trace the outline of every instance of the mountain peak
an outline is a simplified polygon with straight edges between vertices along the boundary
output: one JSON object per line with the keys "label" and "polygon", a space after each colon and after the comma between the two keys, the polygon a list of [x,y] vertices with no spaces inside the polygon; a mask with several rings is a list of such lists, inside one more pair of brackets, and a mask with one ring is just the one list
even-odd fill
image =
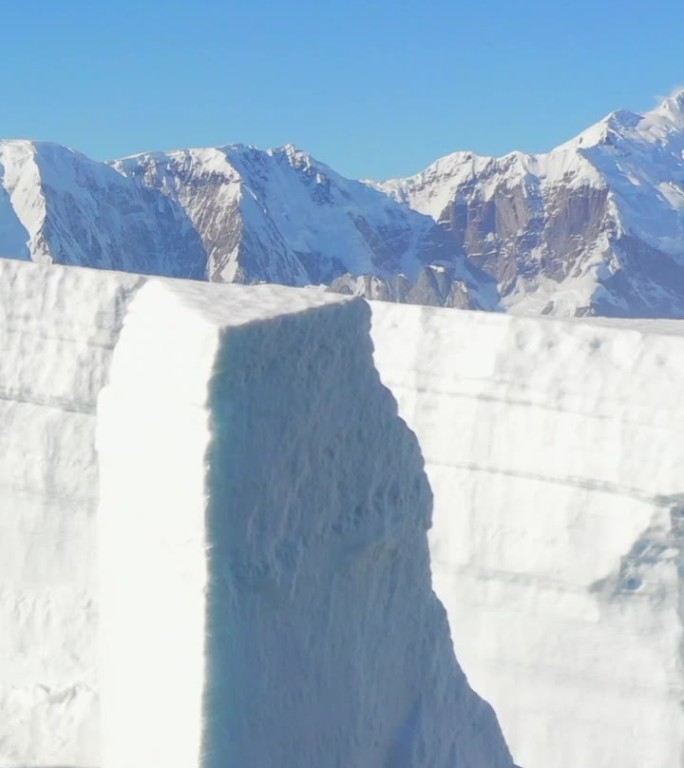
{"label": "mountain peak", "polygon": [[622,109],[612,112],[574,138],[562,145],[557,149],[586,149],[600,145],[609,145],[624,139],[641,142],[667,142],[684,130],[684,88],[665,99],[653,110],[641,114]]}
{"label": "mountain peak", "polygon": [[285,157],[291,164],[295,164],[304,162],[308,165],[312,165],[316,162],[311,155],[305,151],[300,149],[291,143],[288,143],[283,146],[271,149],[267,151],[267,154],[276,157]]}
{"label": "mountain peak", "polygon": [[684,88],[679,89],[681,90],[676,91],[662,102],[654,112],[673,117],[684,119]]}

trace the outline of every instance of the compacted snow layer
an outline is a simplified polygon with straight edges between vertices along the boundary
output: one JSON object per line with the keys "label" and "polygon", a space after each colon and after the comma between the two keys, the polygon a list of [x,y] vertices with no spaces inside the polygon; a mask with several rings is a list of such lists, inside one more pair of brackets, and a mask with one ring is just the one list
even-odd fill
{"label": "compacted snow layer", "polygon": [[[228,759],[241,766],[511,766],[493,711],[470,690],[456,662],[443,610],[430,590],[430,578],[448,614],[455,650],[475,690],[492,703],[517,763],[527,768],[669,768],[684,765],[681,578],[684,531],[684,404],[684,324],[674,321],[556,321],[373,303],[371,334],[379,376],[399,401],[399,412],[418,439],[405,428],[372,365],[367,305],[311,290],[210,285],[0,260],[0,766],[217,767]],[[426,539],[431,502],[420,451],[435,501],[433,526]]]}
{"label": "compacted snow layer", "polygon": [[52,269],[0,259],[0,574],[0,764],[4,766],[95,766],[98,759],[98,725],[96,549],[97,461],[94,445],[96,400],[104,380],[121,319],[121,308],[140,278],[133,276],[114,276],[87,270]]}
{"label": "compacted snow layer", "polygon": [[397,414],[396,402],[381,384],[373,364],[368,305],[312,290],[209,285],[0,260],[0,568],[0,765],[134,768],[238,765],[244,767],[355,766],[512,768],[493,710],[471,691],[455,659],[445,612],[432,591],[427,536],[432,500],[418,443]]}
{"label": "compacted snow layer", "polygon": [[456,651],[474,689],[492,703],[516,762],[526,768],[672,768],[684,765],[681,575],[684,571],[684,321],[558,321],[374,303],[372,335],[380,377],[398,399],[399,413],[418,436],[434,496],[433,526],[429,535],[434,587],[449,616]]}

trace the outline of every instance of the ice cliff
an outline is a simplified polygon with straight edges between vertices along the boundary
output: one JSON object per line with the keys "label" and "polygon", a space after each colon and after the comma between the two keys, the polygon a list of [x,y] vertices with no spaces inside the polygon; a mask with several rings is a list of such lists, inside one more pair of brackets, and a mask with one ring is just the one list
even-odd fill
{"label": "ice cliff", "polygon": [[419,447],[373,366],[369,306],[315,290],[209,285],[0,260],[0,564],[0,764],[5,768],[27,766],[211,768],[229,763],[244,767],[347,766],[512,768],[493,710],[470,689],[454,655],[445,612],[432,591],[427,533],[432,500]]}
{"label": "ice cliff", "polygon": [[104,384],[125,301],[140,279],[130,275],[113,276],[80,269],[49,268],[0,259],[0,562],[0,764],[4,766],[98,766],[98,694],[96,516],[98,493],[98,462],[94,447],[96,399]]}
{"label": "ice cliff", "polygon": [[241,766],[512,767],[506,745],[523,768],[671,768],[684,765],[682,578],[684,571],[684,405],[684,323],[676,321],[558,320],[360,302],[310,289],[210,285],[0,260],[0,599],[0,764],[3,768],[168,766],[213,768],[229,758]]}
{"label": "ice cliff", "polygon": [[448,612],[457,653],[473,687],[494,706],[515,761],[526,768],[671,768],[684,765],[684,699],[682,582],[684,571],[684,406],[684,321],[567,321],[376,304],[372,308],[376,363],[383,381],[398,399],[400,414],[418,436],[435,500],[430,546],[434,588]]}

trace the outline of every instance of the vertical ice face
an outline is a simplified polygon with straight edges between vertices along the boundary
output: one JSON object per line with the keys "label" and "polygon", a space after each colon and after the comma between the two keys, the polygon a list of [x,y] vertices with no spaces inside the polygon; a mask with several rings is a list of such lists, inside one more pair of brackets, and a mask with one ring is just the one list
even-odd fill
{"label": "vertical ice face", "polygon": [[398,417],[394,398],[381,384],[372,362],[368,305],[315,291],[303,292],[283,288],[171,284],[153,280],[140,289],[130,307],[113,360],[110,385],[100,395],[98,445],[101,463],[100,548],[103,768],[265,766],[385,766],[393,768],[512,767],[492,709],[472,692],[456,661],[443,608],[432,591],[426,532],[431,514],[431,496],[416,438]]}
{"label": "vertical ice face", "polygon": [[96,555],[97,459],[94,446],[96,397],[105,379],[109,359],[121,320],[121,310],[139,280],[136,276],[118,276],[84,270],[62,270],[0,259],[0,766],[96,766],[99,760],[98,708]]}
{"label": "vertical ice face", "polygon": [[209,285],[0,260],[0,628],[0,764],[5,768],[64,765],[72,768],[152,766],[296,766],[379,765],[406,767],[469,765],[511,768],[510,758],[491,708],[471,691],[455,659],[444,611],[432,592],[426,534],[432,502],[419,449],[372,365],[368,306],[313,290]]}
{"label": "vertical ice face", "polygon": [[418,436],[435,500],[433,526],[429,535],[435,591],[447,609],[458,655],[475,690],[493,704],[515,761],[526,768],[645,768],[671,768],[684,765],[682,569],[684,538],[684,402],[684,323],[675,321],[567,322],[374,304],[372,334],[378,371],[399,402],[399,412]]}

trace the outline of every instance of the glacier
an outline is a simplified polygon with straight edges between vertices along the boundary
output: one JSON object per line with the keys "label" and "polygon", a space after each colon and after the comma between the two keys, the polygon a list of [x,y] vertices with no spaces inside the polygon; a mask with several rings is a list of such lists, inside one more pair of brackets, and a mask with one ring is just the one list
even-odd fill
{"label": "glacier", "polygon": [[97,557],[98,458],[95,449],[95,418],[97,397],[106,380],[106,373],[126,301],[142,278],[131,275],[110,276],[89,270],[48,267],[0,259],[0,560],[2,571],[0,600],[0,763],[4,766],[97,766],[99,750],[98,646],[96,632],[99,597],[96,583]]}
{"label": "glacier", "polygon": [[312,289],[206,284],[0,259],[0,490],[2,586],[0,596],[0,763],[6,768],[54,766],[121,768],[156,765],[211,768],[229,760],[243,766],[358,765],[416,768],[462,765],[514,768],[493,709],[471,689],[455,657],[446,612],[432,590],[428,538],[432,500],[417,439],[398,416],[396,401],[381,382],[373,361],[368,304]]}
{"label": "glacier", "polygon": [[68,766],[216,765],[229,754],[241,765],[352,765],[571,768],[591,762],[592,768],[668,768],[684,765],[682,592],[684,515],[681,382],[684,378],[684,321],[530,317],[361,301],[314,289],[210,284],[0,259],[0,561],[4,567],[0,603],[0,763],[9,768]]}
{"label": "glacier", "polygon": [[373,307],[374,358],[382,379],[398,400],[400,413],[418,437],[434,497],[433,525],[429,533],[434,589],[448,612],[456,651],[474,688],[493,705],[516,762],[527,768],[574,768],[578,765],[663,768],[684,765],[683,581],[684,577],[684,408],[680,394],[684,377],[684,321],[528,318],[376,303]]}

